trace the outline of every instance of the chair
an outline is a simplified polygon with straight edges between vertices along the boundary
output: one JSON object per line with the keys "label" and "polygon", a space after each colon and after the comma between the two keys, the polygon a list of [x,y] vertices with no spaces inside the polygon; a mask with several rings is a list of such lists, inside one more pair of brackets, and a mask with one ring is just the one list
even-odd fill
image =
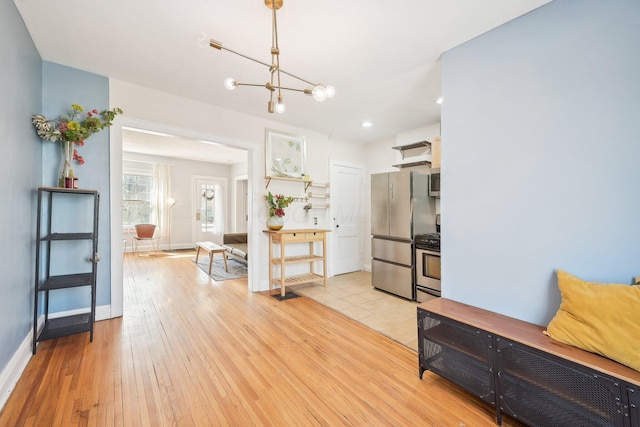
{"label": "chair", "polygon": [[[133,252],[137,254],[138,242],[143,241],[150,241],[152,246],[153,251],[155,254],[158,250],[159,237],[154,237],[156,226],[155,224],[136,224],[135,227],[135,235],[133,235],[132,242]],[[131,234],[132,229],[128,230]]]}

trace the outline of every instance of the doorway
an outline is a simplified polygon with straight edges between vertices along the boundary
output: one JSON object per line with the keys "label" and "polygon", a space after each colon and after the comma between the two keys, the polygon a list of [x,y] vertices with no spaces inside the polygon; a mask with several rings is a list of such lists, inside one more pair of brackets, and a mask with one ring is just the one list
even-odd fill
{"label": "doorway", "polygon": [[[176,136],[206,144],[217,145],[219,149],[233,148],[245,151],[247,169],[240,172],[246,176],[250,195],[247,208],[248,212],[253,211],[253,201],[251,195],[259,190],[255,187],[253,165],[257,164],[262,147],[257,143],[243,142],[189,129],[178,128],[171,126],[124,116],[120,116],[118,120],[110,129],[110,191],[108,197],[110,209],[110,256],[106,267],[110,273],[110,303],[100,315],[98,320],[123,316],[123,265],[121,256],[124,246],[122,235],[122,172],[123,150],[122,140],[123,131],[127,128],[145,129],[148,133],[153,134]],[[259,267],[255,257],[249,256],[248,265],[248,286],[251,291],[258,288]],[[259,241],[258,230],[252,226],[253,218],[250,214],[247,223],[250,241]],[[190,207],[190,203],[186,203],[188,196],[178,206]],[[172,157],[169,152],[164,157]],[[214,143],[208,141],[219,141]],[[235,174],[236,169],[232,168]]]}

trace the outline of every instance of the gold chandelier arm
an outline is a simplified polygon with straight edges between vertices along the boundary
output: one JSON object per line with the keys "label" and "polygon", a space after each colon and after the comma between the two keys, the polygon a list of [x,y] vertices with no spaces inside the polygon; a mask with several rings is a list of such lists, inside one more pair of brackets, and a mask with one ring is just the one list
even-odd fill
{"label": "gold chandelier arm", "polygon": [[284,90],[301,92],[305,93],[309,92],[310,95],[311,93],[312,92],[308,89],[301,89],[293,88],[278,86],[273,86],[274,89]]}
{"label": "gold chandelier arm", "polygon": [[300,77],[281,69],[279,69],[280,72],[285,74],[296,79],[308,84],[314,87],[319,85],[319,83],[314,83]]}
{"label": "gold chandelier arm", "polygon": [[[253,58],[248,56],[241,53],[225,47],[220,43],[212,39],[210,45],[210,46],[219,50],[224,50],[242,57],[246,59],[250,60],[265,66],[270,69],[271,65],[267,63]],[[213,42],[214,43],[215,41],[216,45],[214,46]]]}
{"label": "gold chandelier arm", "polygon": [[235,85],[239,87],[242,86],[260,87],[264,87],[268,89],[269,84],[260,84],[246,83],[236,82],[236,84]]}
{"label": "gold chandelier arm", "polygon": [[294,88],[279,86],[274,85],[270,83],[262,84],[244,83],[240,82],[236,82],[235,85],[239,87],[241,86],[262,87],[266,88],[272,92],[277,89],[280,90],[284,90],[300,92],[304,93],[311,96],[312,92],[310,89],[302,89]]}
{"label": "gold chandelier arm", "polygon": [[[224,50],[247,59],[265,66],[266,67],[271,69],[272,65],[262,61],[253,58],[236,51],[223,46],[222,43],[212,39],[210,41],[210,47],[220,50]],[[280,69],[278,64],[278,71],[312,86],[317,86],[319,83],[314,83],[281,69]]]}
{"label": "gold chandelier arm", "polygon": [[[279,56],[278,34],[277,29],[277,16],[276,12],[277,8],[275,4],[272,0],[271,4],[272,12],[272,47],[271,51],[272,57],[272,64],[275,64],[275,70],[271,68],[271,84],[273,85],[274,81],[274,77],[276,77],[278,87],[281,85],[280,67]],[[278,98],[281,102],[281,91],[279,87],[278,89]],[[273,97],[273,92],[271,95],[271,102]]]}

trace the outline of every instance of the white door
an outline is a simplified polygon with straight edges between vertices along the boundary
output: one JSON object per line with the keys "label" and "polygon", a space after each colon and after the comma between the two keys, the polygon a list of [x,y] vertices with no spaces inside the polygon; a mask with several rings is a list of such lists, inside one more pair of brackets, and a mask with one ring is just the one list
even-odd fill
{"label": "white door", "polygon": [[329,235],[332,243],[329,255],[331,266],[331,273],[335,275],[362,270],[361,225],[361,204],[363,188],[364,168],[358,165],[353,165],[337,162],[330,162],[330,206],[332,231]]}
{"label": "white door", "polygon": [[224,204],[225,186],[223,181],[210,178],[195,177],[193,180],[193,207],[194,229],[194,236],[195,242],[206,241],[210,241],[216,243],[221,243],[224,226]]}

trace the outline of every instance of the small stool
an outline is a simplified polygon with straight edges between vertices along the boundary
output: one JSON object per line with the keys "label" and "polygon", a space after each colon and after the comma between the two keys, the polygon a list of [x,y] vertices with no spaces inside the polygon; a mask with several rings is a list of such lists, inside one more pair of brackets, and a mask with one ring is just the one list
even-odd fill
{"label": "small stool", "polygon": [[200,250],[201,248],[209,253],[209,268],[208,273],[211,274],[212,265],[214,253],[219,253],[222,255],[224,263],[225,271],[228,272],[227,260],[225,252],[226,252],[225,248],[212,242],[196,242],[197,249],[195,261],[197,265]]}

